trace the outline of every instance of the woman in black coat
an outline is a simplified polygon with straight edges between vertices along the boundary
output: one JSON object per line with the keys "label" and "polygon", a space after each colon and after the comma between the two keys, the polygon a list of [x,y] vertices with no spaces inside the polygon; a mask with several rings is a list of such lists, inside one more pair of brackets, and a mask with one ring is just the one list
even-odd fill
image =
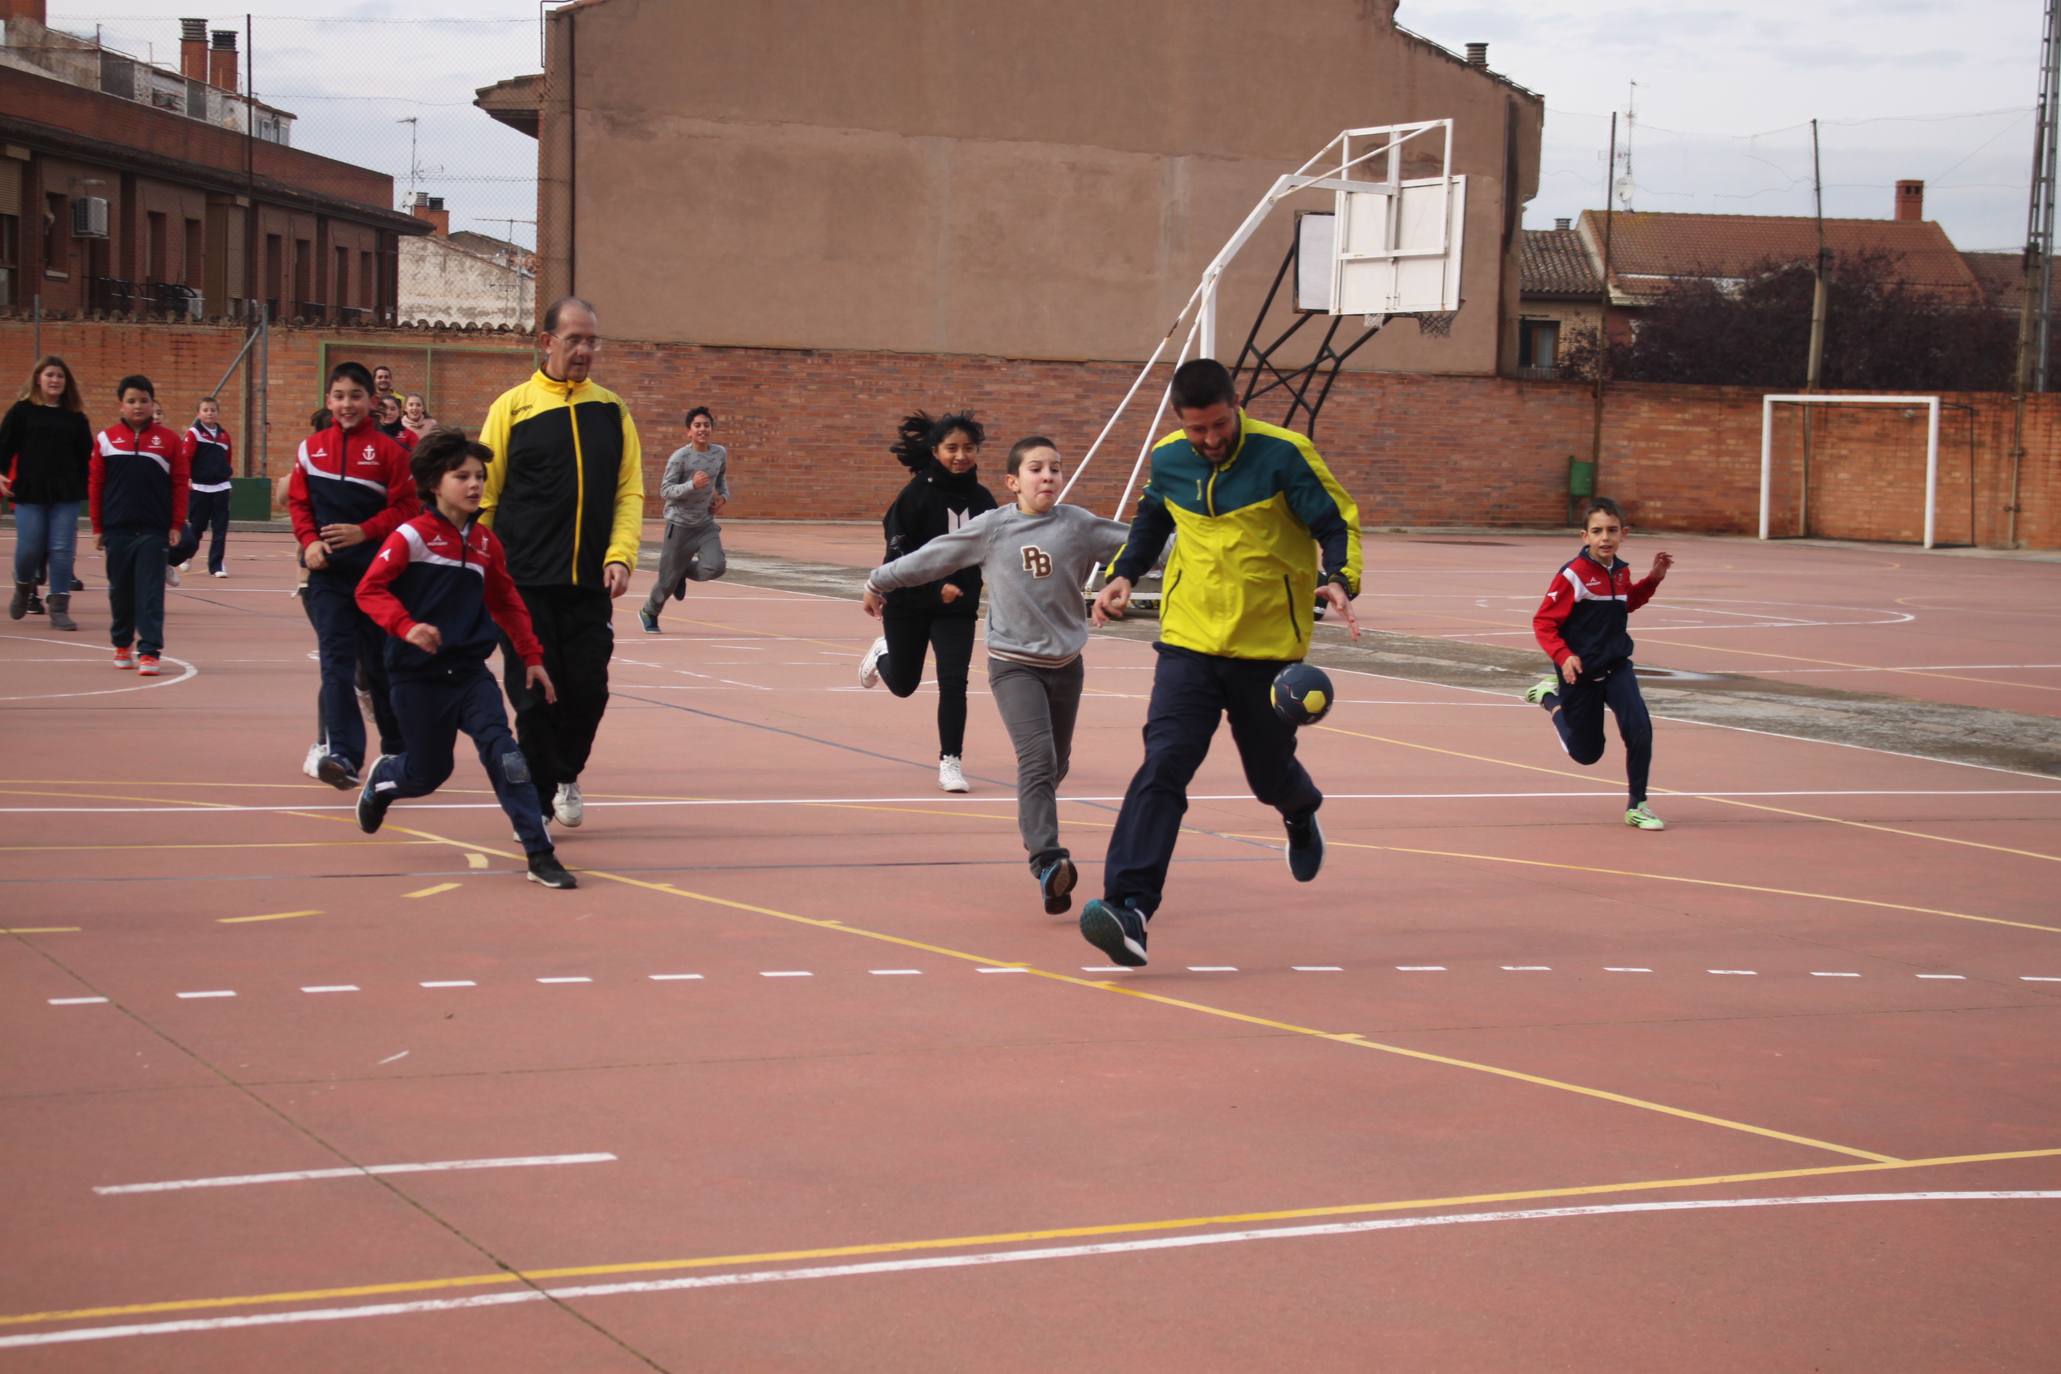
{"label": "woman in black coat", "polygon": [[55,630],[77,630],[69,611],[79,512],[86,499],[93,439],[75,378],[63,359],[51,354],[37,361],[19,398],[0,423],[0,496],[14,501],[17,537],[9,615],[17,621],[29,613],[38,582],[47,561],[51,590],[48,601],[49,624]]}

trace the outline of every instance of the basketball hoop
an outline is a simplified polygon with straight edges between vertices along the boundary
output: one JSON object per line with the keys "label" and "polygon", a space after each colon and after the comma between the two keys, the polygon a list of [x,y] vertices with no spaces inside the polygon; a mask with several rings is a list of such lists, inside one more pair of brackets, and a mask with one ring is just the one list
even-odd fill
{"label": "basketball hoop", "polygon": [[1415,319],[1421,336],[1449,338],[1456,312],[1425,312],[1415,315]]}

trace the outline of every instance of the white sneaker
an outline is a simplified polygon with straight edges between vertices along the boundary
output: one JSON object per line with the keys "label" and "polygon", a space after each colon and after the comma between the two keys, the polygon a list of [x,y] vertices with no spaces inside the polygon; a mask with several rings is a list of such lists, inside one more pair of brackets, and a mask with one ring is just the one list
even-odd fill
{"label": "white sneaker", "polygon": [[582,795],[577,782],[561,783],[556,790],[553,802],[553,814],[559,823],[569,828],[577,828],[582,824],[584,812]]}
{"label": "white sneaker", "polygon": [[183,565],[177,564],[168,564],[166,572],[166,579],[167,585],[174,587],[180,586],[182,582],[182,573]]}
{"label": "white sneaker", "polygon": [[226,578],[230,575],[226,569],[211,571],[210,575],[217,578]]}
{"label": "white sneaker", "polygon": [[964,776],[959,756],[946,755],[941,757],[939,767],[939,786],[942,791],[953,793],[967,793],[970,789]]}
{"label": "white sneaker", "polygon": [[319,766],[327,752],[325,747],[322,743],[318,742],[311,745],[304,762],[302,772],[311,778],[319,778]]}
{"label": "white sneaker", "polygon": [[858,671],[858,683],[863,688],[872,688],[880,682],[879,661],[887,655],[887,640],[883,636],[876,639],[862,657]]}

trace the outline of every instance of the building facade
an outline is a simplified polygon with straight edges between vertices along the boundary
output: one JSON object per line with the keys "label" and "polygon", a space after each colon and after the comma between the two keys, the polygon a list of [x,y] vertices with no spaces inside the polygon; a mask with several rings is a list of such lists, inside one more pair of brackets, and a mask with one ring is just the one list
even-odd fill
{"label": "building facade", "polygon": [[239,95],[235,31],[216,29],[209,44],[204,21],[188,20],[179,74],[149,66],[46,26],[42,0],[0,0],[8,57],[0,72],[0,308],[40,308],[45,314],[154,313],[245,319],[260,305],[274,318],[334,323],[392,322],[397,302],[399,241],[428,227],[394,209],[391,177],[291,147],[292,116]]}
{"label": "building facade", "polygon": [[450,230],[450,216],[443,199],[419,191],[408,209],[412,215],[429,226],[429,234],[404,239],[400,244],[398,318],[405,323],[528,330],[537,318],[535,254],[521,245],[475,232]]}

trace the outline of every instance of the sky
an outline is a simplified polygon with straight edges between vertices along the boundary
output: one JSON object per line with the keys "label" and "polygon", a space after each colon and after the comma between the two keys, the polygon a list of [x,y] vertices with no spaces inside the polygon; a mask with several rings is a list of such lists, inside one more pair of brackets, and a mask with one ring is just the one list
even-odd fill
{"label": "sky", "polygon": [[[1491,68],[1544,97],[1547,106],[1539,190],[1524,218],[1532,229],[1604,204],[1610,113],[1620,112],[1620,152],[1629,133],[1632,209],[1805,216],[1812,213],[1811,119],[1817,118],[1826,215],[1887,218],[1896,179],[1926,180],[1925,210],[1961,249],[2015,249],[2024,243],[2043,0],[1750,0],[1703,5],[1528,0],[1524,5],[1401,0],[1396,22],[1455,51],[1485,40]],[[257,95],[296,114],[295,145],[393,173],[400,194],[410,185],[409,117],[414,117],[419,188],[445,197],[454,225],[533,243],[535,143],[471,108],[473,89],[539,67],[539,7],[535,0],[432,0],[438,19],[419,18],[426,6],[394,0],[326,0],[321,18],[297,17],[276,1],[254,19]],[[216,27],[242,27],[242,13],[208,15],[203,0],[115,0],[109,15],[50,0],[52,25],[79,32],[101,25],[110,44],[176,67],[179,17],[200,12]],[[1140,79],[1160,79],[1147,54],[1140,57]],[[1271,0],[1267,3],[1359,4],[1362,0]]]}

